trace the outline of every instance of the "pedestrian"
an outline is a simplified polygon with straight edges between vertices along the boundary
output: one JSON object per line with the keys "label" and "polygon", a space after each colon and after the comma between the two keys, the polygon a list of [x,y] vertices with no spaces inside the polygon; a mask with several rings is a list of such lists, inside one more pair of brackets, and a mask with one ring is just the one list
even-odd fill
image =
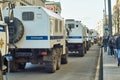
{"label": "pedestrian", "polygon": [[120,33],[116,39],[116,45],[118,57],[118,67],[120,64]]}
{"label": "pedestrian", "polygon": [[107,50],[108,40],[107,36],[103,36],[103,41],[102,41],[104,49],[104,52],[108,51]]}
{"label": "pedestrian", "polygon": [[113,40],[113,46],[114,54],[114,58],[117,59],[117,54],[118,56],[117,52],[116,43],[117,35],[114,35]]}
{"label": "pedestrian", "polygon": [[114,38],[115,37],[111,36],[108,42],[108,43],[110,50],[111,56],[115,55],[114,54]]}

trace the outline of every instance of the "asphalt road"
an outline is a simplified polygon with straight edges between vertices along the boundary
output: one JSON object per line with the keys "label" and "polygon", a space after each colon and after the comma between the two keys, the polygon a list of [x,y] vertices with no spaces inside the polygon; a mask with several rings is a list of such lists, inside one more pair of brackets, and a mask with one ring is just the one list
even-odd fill
{"label": "asphalt road", "polygon": [[69,63],[64,65],[61,65],[61,69],[56,71],[55,73],[47,73],[44,71],[44,67],[39,65],[40,64],[34,65],[33,65],[29,63],[27,64],[26,69],[27,70],[22,71],[14,72],[16,73],[11,73],[7,74],[7,76],[8,80],[94,80],[95,76],[96,69],[99,53],[99,47],[96,45],[95,45],[91,47],[89,51],[87,51],[87,55],[86,53],[84,57],[69,56]]}

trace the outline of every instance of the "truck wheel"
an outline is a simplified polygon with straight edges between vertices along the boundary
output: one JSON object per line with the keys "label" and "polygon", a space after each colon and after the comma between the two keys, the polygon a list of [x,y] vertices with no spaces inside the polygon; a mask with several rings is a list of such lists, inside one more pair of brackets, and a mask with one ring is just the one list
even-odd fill
{"label": "truck wheel", "polygon": [[55,69],[59,70],[61,66],[61,56],[59,56],[57,60],[57,68]]}
{"label": "truck wheel", "polygon": [[84,49],[85,55],[87,52],[86,47],[84,43]]}
{"label": "truck wheel", "polygon": [[68,48],[66,46],[66,53],[62,55],[61,62],[63,64],[67,64],[68,62]]}
{"label": "truck wheel", "polygon": [[14,62],[16,61],[11,61],[10,64],[10,72],[16,72],[18,69],[18,63]]}
{"label": "truck wheel", "polygon": [[62,65],[63,64],[67,64],[68,62],[68,54],[67,54],[63,55],[63,56],[61,60]]}
{"label": "truck wheel", "polygon": [[68,48],[66,48],[66,54],[62,55],[61,62],[63,64],[67,64],[68,62]]}
{"label": "truck wheel", "polygon": [[56,68],[57,62],[57,60],[53,60],[55,61],[47,62],[46,63],[45,68],[47,72],[52,73],[54,73],[55,72],[57,67]]}
{"label": "truck wheel", "polygon": [[15,43],[22,39],[22,38],[24,34],[24,26],[20,20],[19,19],[14,17],[13,20],[15,22],[10,23],[12,22],[9,22],[9,17],[5,17],[5,21],[8,25],[9,31],[9,37],[10,35],[9,42],[11,43],[15,42]]}
{"label": "truck wheel", "polygon": [[86,48],[84,46],[84,51],[86,55]]}
{"label": "truck wheel", "polygon": [[[49,61],[45,63],[45,67],[46,71],[50,73],[54,73],[56,71],[57,67],[57,60],[55,55],[53,55],[53,60],[51,61]],[[54,48],[52,51],[52,54],[56,54],[56,52]]]}
{"label": "truck wheel", "polygon": [[2,73],[2,64],[3,66],[2,59],[2,54],[0,50],[0,69]]}
{"label": "truck wheel", "polygon": [[19,64],[19,69],[25,69],[26,63],[19,63],[18,66]]}
{"label": "truck wheel", "polygon": [[78,56],[83,57],[85,52],[84,49],[85,48],[80,48],[78,52]]}

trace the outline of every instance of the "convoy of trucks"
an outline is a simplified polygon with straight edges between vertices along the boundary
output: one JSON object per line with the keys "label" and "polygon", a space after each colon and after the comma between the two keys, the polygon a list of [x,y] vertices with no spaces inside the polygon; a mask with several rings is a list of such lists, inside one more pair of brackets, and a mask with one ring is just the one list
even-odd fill
{"label": "convoy of trucks", "polygon": [[[16,6],[12,5],[12,8],[5,8],[3,11],[3,15],[2,13],[2,9],[0,9],[0,54],[1,52],[0,59],[0,64],[3,65],[3,64],[7,66],[8,67],[7,69],[14,72],[18,70],[19,69],[25,69],[26,63],[31,62],[32,64],[36,64],[40,63],[44,65],[46,71],[52,73],[61,68],[61,64],[67,64],[68,62],[68,53],[77,53],[79,57],[80,56],[84,56],[87,51],[90,47],[91,45],[91,41],[90,32],[88,28],[79,21],[72,19],[66,19],[64,22],[64,19],[59,15],[43,7],[37,6]],[[2,66],[0,66],[1,72],[0,74],[2,74]]]}
{"label": "convoy of trucks", "polygon": [[84,26],[85,27],[86,39],[86,48],[88,51],[91,46],[91,41],[90,30],[89,31],[88,27]]}
{"label": "convoy of trucks", "polygon": [[92,37],[91,37],[93,41],[93,43],[97,43],[97,38],[98,40],[99,36],[98,32],[93,29],[91,30],[92,34]]}
{"label": "convoy of trucks", "polygon": [[66,24],[67,38],[67,45],[69,53],[77,54],[79,56],[84,56],[87,51],[91,46],[91,41],[92,37],[91,39],[92,36],[91,31],[85,26],[87,25],[82,24],[81,21],[80,21],[73,19],[66,19],[65,25]]}

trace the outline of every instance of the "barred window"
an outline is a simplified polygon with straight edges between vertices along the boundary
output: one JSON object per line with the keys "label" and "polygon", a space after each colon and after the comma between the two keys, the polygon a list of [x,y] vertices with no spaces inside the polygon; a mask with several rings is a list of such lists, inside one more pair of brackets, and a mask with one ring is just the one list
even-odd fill
{"label": "barred window", "polygon": [[68,24],[68,28],[72,29],[72,27],[73,29],[75,25],[73,24]]}
{"label": "barred window", "polygon": [[34,13],[32,12],[23,12],[22,15],[22,19],[24,20],[28,20],[29,21],[34,20]]}

